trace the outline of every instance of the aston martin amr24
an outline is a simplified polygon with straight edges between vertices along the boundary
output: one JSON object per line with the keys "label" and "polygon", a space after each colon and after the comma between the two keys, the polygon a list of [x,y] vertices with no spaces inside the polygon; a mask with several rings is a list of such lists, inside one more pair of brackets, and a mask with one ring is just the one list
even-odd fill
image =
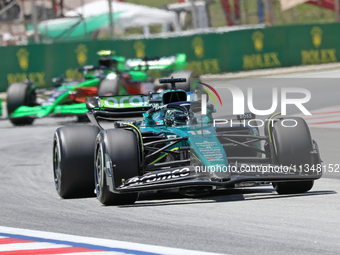
{"label": "aston martin amr24", "polygon": [[[217,125],[214,121],[213,114],[215,110],[212,104],[207,103],[206,114],[202,114],[202,102],[188,100],[186,91],[174,88],[157,94],[150,94],[147,101],[145,97],[136,95],[123,99],[134,103],[121,106],[119,97],[98,97],[88,98],[86,103],[88,110],[87,115],[93,125],[85,125],[65,126],[57,129],[54,135],[53,148],[53,168],[55,188],[62,198],[96,195],[101,203],[107,205],[133,204],[137,199],[140,192],[155,190],[176,190],[185,194],[198,194],[218,189],[232,188],[240,184],[271,183],[276,191],[281,194],[306,192],[311,189],[315,180],[321,177],[321,172],[312,171],[321,161],[317,143],[312,139],[308,126],[302,118],[290,117],[298,124],[294,127],[285,127],[282,123],[286,118],[279,115],[271,117],[264,130],[264,135],[260,135],[257,129],[248,125],[234,124],[246,117],[254,117],[252,113],[236,117],[233,125]],[[183,79],[163,79],[160,83],[170,83],[183,82]],[[123,118],[142,116],[140,121]]]}

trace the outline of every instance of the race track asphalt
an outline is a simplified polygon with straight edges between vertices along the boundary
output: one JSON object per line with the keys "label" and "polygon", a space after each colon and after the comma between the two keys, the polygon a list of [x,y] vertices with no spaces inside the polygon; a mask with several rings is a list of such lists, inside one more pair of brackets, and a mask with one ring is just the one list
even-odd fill
{"label": "race track asphalt", "polygon": [[[320,180],[316,181],[312,190],[308,193],[295,195],[278,195],[270,185],[221,191],[206,196],[194,198],[184,198],[176,194],[167,193],[161,194],[142,194],[136,204],[131,206],[103,206],[94,198],[63,200],[57,194],[54,187],[52,169],[52,140],[55,129],[60,126],[73,124],[78,125],[73,118],[54,119],[48,118],[39,120],[29,127],[13,127],[8,120],[0,121],[0,225],[5,226],[79,235],[197,250],[234,254],[340,254],[340,221],[339,217],[340,205],[340,172],[326,172]],[[271,78],[230,80],[230,82],[244,90],[251,84],[254,88],[257,107],[265,109],[271,103],[266,92],[273,87],[279,88],[288,86],[303,87],[311,91],[312,99],[306,106],[309,111],[339,105],[340,85],[337,72],[328,72],[319,72],[316,77],[323,75],[334,79],[306,78],[304,74]],[[318,143],[324,164],[340,164],[339,149],[340,129],[334,128],[319,127],[311,129],[312,136]],[[204,81],[216,88],[223,85],[226,81]],[[222,101],[228,100],[228,95],[223,94]],[[299,111],[293,107],[290,113],[295,113]],[[224,112],[220,116],[230,114]]]}

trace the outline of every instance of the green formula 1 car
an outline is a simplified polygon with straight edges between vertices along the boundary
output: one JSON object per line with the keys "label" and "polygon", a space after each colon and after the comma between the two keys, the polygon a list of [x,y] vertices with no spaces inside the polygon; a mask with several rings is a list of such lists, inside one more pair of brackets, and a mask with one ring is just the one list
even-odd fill
{"label": "green formula 1 car", "polygon": [[181,84],[182,88],[187,91],[198,86],[199,76],[191,71],[182,71],[186,65],[186,58],[185,54],[179,54],[175,56],[155,58],[133,59],[127,59],[113,55],[111,51],[101,51],[100,54],[99,66],[85,66],[79,69],[83,74],[83,79],[79,81],[69,82],[64,82],[60,79],[55,80],[55,86],[50,89],[38,89],[29,81],[22,83],[15,83],[10,85],[7,91],[7,105],[8,117],[14,125],[27,125],[32,124],[35,118],[39,118],[47,116],[66,116],[70,115],[84,118],[87,110],[85,100],[88,97],[97,96],[109,96],[139,94],[148,94],[149,91],[154,92],[161,91],[168,88],[168,86],[158,85],[149,73],[156,70],[159,74],[169,74],[174,77],[182,76],[186,77],[188,81]]}
{"label": "green formula 1 car", "polygon": [[[244,186],[264,183],[272,183],[274,188],[279,194],[302,193],[311,189],[315,180],[321,177],[322,171],[318,171],[321,162],[317,144],[312,139],[307,125],[302,118],[289,117],[297,123],[295,127],[286,127],[282,124],[286,119],[275,115],[266,122],[264,136],[260,135],[257,129],[241,120],[254,118],[254,114],[246,114],[238,116],[231,125],[218,125],[213,117],[214,106],[200,101],[187,101],[187,95],[185,91],[173,88],[148,97],[140,95],[125,97],[96,97],[87,99],[88,116],[93,125],[78,125],[61,127],[56,130],[53,143],[53,168],[55,187],[59,195],[63,198],[92,196],[94,190],[99,201],[106,205],[133,204],[138,198],[139,192],[155,190],[174,190],[189,195],[207,193],[213,190],[230,188],[240,185]],[[142,112],[144,118],[140,121],[127,120],[119,121],[115,120],[129,116],[136,116]],[[183,79],[166,79],[161,82],[170,83],[183,82]],[[107,128],[103,128],[102,119],[112,120],[112,124],[106,123]],[[201,113],[204,104],[206,113]],[[123,103],[130,102],[129,106]]]}

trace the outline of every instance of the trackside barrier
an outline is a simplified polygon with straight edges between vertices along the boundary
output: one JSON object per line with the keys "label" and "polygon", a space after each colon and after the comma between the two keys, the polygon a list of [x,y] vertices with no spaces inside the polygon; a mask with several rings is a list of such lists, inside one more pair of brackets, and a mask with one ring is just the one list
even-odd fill
{"label": "trackside barrier", "polygon": [[8,85],[14,82],[20,82],[28,78],[38,87],[48,87],[52,85],[51,79],[62,75],[70,79],[78,79],[82,76],[77,72],[77,68],[90,64],[96,65],[98,60],[96,52],[102,49],[110,49],[115,50],[117,54],[128,58],[149,56],[150,57],[172,55],[178,53],[186,53],[188,62],[187,69],[193,70],[202,74],[211,73],[231,72],[258,69],[338,62],[340,58],[340,24],[335,22],[330,24],[282,26],[259,29],[250,29],[219,33],[211,33],[187,36],[136,40],[104,40],[63,43],[0,47],[1,62],[0,67],[0,92],[6,91]]}

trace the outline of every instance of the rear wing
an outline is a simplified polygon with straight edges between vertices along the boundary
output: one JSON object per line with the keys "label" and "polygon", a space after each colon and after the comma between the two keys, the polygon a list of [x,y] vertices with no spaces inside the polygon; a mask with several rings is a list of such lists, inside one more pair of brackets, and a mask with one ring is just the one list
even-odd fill
{"label": "rear wing", "polygon": [[98,97],[86,98],[86,105],[87,109],[91,112],[97,112],[97,115],[105,115],[105,117],[117,118],[128,117],[141,117],[143,113],[154,107],[153,100],[158,99],[159,94],[150,94],[149,96],[143,95],[132,95],[120,96]]}
{"label": "rear wing", "polygon": [[184,101],[190,100],[190,92],[186,92],[181,90],[170,90],[162,93],[151,93],[148,95],[135,95],[100,97],[94,97],[86,98],[86,106],[89,111],[86,113],[91,122],[96,125],[100,127],[97,118],[106,119],[110,119],[112,120],[130,117],[142,117],[144,113],[154,107],[164,104],[164,98],[171,97],[172,93],[174,97],[176,97],[176,93],[180,93],[180,95],[187,95],[181,99]]}
{"label": "rear wing", "polygon": [[[116,113],[117,117],[119,115],[123,116],[129,113],[139,113],[140,117],[145,112],[152,108],[163,104],[167,104],[172,102],[185,101],[190,101],[191,97],[191,93],[183,90],[177,89],[170,89],[172,90],[167,90],[160,93],[151,93],[148,95],[137,94],[131,95],[109,96],[103,97],[94,97],[86,98],[86,106],[89,111],[96,110],[104,111],[112,113]],[[161,83],[170,83],[174,81],[180,80],[182,81],[184,79],[163,79]]]}
{"label": "rear wing", "polygon": [[89,111],[86,114],[90,121],[101,129],[103,129],[97,120],[99,119],[115,120],[119,119],[131,117],[142,117],[143,113],[144,113],[153,107],[154,104],[151,102],[153,98],[159,96],[159,94],[150,94],[149,96],[141,95],[114,96],[108,97],[91,97],[86,99],[86,106]]}
{"label": "rear wing", "polygon": [[163,57],[148,58],[146,57],[142,59],[140,58],[131,59],[127,59],[125,63],[126,67],[130,69],[131,70],[139,71],[154,70],[162,70],[172,68],[176,71],[183,70],[187,64],[186,59],[186,55],[184,54],[179,54],[171,56]]}

